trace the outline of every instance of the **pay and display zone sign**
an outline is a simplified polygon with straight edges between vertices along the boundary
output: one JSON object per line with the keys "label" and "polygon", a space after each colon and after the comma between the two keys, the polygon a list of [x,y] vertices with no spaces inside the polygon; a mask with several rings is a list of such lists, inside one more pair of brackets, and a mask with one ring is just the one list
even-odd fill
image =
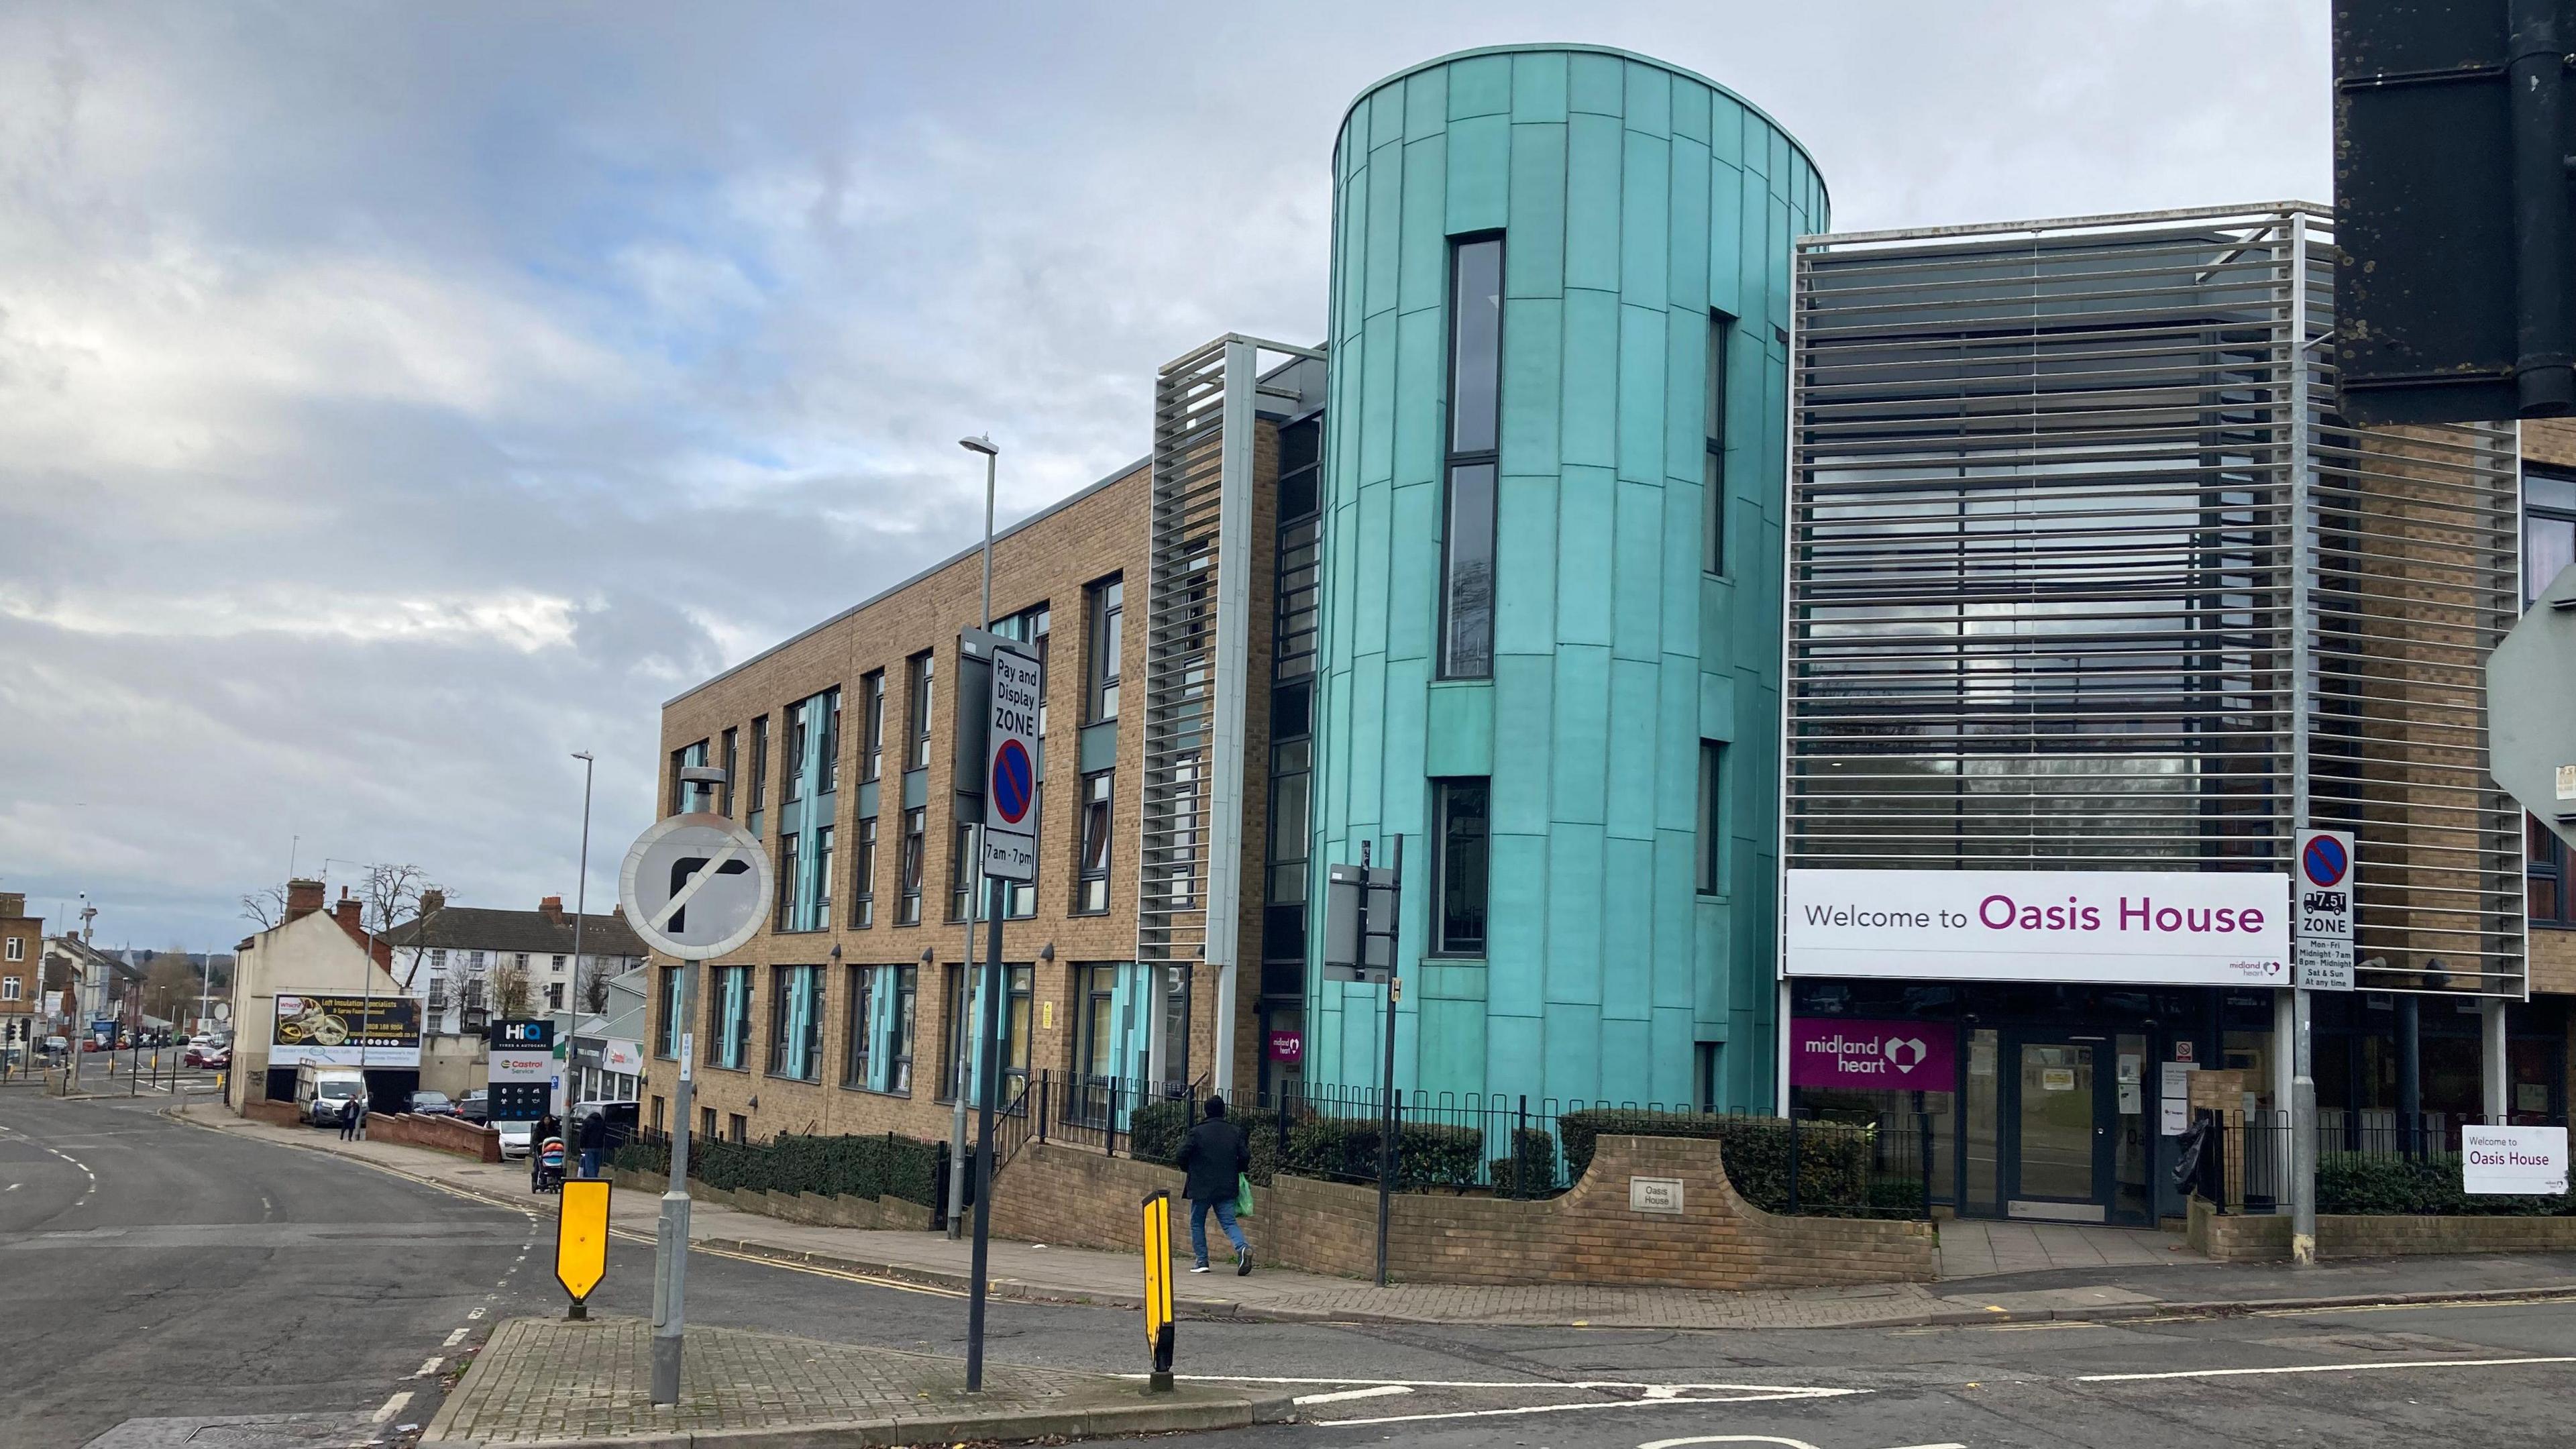
{"label": "pay and display zone sign", "polygon": [[1034,881],[1036,871],[1037,781],[1036,758],[1043,677],[1039,660],[1015,650],[997,647],[991,656],[984,826],[983,868],[986,875],[1018,882]]}

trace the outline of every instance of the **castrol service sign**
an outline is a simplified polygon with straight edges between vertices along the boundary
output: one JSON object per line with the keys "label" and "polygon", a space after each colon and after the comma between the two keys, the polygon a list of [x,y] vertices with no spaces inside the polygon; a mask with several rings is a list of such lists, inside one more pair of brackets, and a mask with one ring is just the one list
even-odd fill
{"label": "castrol service sign", "polygon": [[2290,949],[2288,875],[2280,873],[2046,872],[1794,869],[1786,872],[1783,971],[1792,977],[1851,977],[2175,985],[2288,986]]}

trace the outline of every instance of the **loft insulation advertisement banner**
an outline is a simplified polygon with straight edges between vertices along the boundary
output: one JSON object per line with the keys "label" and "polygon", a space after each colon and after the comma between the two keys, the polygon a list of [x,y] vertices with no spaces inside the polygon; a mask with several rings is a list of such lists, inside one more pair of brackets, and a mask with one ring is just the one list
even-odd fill
{"label": "loft insulation advertisement banner", "polygon": [[1784,974],[1794,977],[1854,977],[2161,985],[2282,986],[2289,984],[2289,881],[2284,873],[2070,872],[1791,869],[1785,873]]}
{"label": "loft insulation advertisement banner", "polygon": [[275,999],[275,1016],[268,1062],[270,1066],[335,1065],[381,1068],[417,1068],[420,1063],[422,1011],[420,998],[397,995],[308,995],[280,993]]}

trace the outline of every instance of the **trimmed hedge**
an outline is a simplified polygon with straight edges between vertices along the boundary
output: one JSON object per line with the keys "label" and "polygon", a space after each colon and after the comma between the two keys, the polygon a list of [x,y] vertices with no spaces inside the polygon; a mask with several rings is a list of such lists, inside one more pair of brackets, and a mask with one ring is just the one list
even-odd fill
{"label": "trimmed hedge", "polygon": [[2462,1163],[2457,1153],[2431,1153],[2417,1157],[2341,1152],[2320,1153],[2317,1168],[2317,1206],[2320,1213],[2363,1215],[2512,1216],[2576,1216],[2576,1197],[2469,1195],[2462,1190]]}
{"label": "trimmed hedge", "polygon": [[[1730,1182],[1742,1197],[1769,1212],[1787,1212],[1791,1133],[1786,1119],[1711,1113],[1670,1113],[1617,1109],[1568,1112],[1557,1120],[1570,1179],[1580,1179],[1595,1153],[1598,1136],[1611,1135],[1679,1137],[1717,1140]],[[1856,1208],[1884,1210],[1921,1205],[1920,1185],[1877,1181],[1872,1169],[1874,1131],[1868,1127],[1801,1120],[1797,1127],[1799,1213],[1826,1214]]]}
{"label": "trimmed hedge", "polygon": [[[694,1142],[690,1176],[724,1190],[746,1189],[874,1199],[884,1195],[934,1208],[938,1205],[940,1144],[888,1135],[814,1136],[782,1135],[764,1143]],[[621,1170],[668,1173],[669,1145],[632,1140],[619,1148],[611,1162]]]}
{"label": "trimmed hedge", "polygon": [[[1376,1118],[1342,1118],[1316,1114],[1290,1115],[1283,1156],[1276,1110],[1236,1110],[1228,1117],[1247,1134],[1252,1160],[1249,1176],[1265,1186],[1281,1171],[1296,1176],[1376,1182],[1381,1130]],[[1444,1124],[1406,1122],[1398,1135],[1398,1190],[1463,1189],[1480,1181],[1483,1134],[1479,1129]],[[1190,1104],[1165,1099],[1136,1108],[1129,1116],[1130,1153],[1139,1158],[1173,1165],[1193,1118]],[[1544,1140],[1547,1134],[1532,1131],[1529,1136]]]}

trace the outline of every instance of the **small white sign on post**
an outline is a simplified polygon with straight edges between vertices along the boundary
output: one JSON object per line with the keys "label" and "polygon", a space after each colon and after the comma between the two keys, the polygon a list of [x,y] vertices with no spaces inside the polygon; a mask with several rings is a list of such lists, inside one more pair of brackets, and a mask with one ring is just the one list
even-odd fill
{"label": "small white sign on post", "polygon": [[2564,1127],[2464,1125],[2461,1130],[2463,1190],[2467,1194],[2564,1195],[2568,1187],[2568,1131]]}

